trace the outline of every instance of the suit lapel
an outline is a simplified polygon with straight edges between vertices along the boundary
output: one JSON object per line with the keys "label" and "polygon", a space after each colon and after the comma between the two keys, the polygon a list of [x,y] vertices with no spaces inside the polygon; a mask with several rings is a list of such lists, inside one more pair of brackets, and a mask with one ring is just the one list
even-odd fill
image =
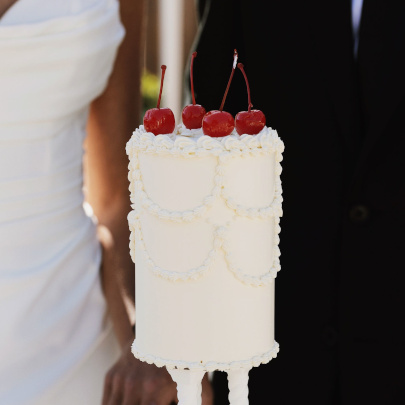
{"label": "suit lapel", "polygon": [[353,49],[354,45],[351,20],[351,5],[350,0],[335,0],[326,2],[322,1],[314,2],[312,12],[313,16],[310,30],[317,49],[318,59],[324,73],[324,78],[334,111],[335,116],[347,154],[348,160],[345,164],[348,176],[353,170],[360,146],[358,114],[359,108]]}

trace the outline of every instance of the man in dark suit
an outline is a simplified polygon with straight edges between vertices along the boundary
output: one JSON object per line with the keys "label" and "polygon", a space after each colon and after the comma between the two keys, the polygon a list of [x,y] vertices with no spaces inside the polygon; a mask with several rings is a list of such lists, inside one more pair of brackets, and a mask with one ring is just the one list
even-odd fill
{"label": "man in dark suit", "polygon": [[[255,405],[268,403],[272,405],[306,403],[313,405],[405,404],[403,363],[405,363],[403,321],[404,297],[401,276],[404,271],[405,221],[405,1],[364,0],[358,37],[350,0],[313,1],[201,0],[198,5],[201,13],[201,26],[195,46],[198,56],[194,64],[194,80],[197,102],[209,110],[219,108],[233,62],[233,49],[237,49],[249,79],[254,107],[265,112],[268,125],[277,130],[286,147],[283,163],[283,217],[281,221],[281,271],[276,280],[276,337],[281,349],[277,359],[250,372],[250,404]],[[236,71],[224,109],[234,115],[248,107],[245,82],[240,72]],[[217,372],[214,376],[215,401],[217,405],[227,404],[226,374]]]}

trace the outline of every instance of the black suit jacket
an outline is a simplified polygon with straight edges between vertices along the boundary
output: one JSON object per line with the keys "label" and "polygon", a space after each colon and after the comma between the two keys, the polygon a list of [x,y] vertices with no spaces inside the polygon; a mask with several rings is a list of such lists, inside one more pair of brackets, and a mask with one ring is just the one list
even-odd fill
{"label": "black suit jacket", "polygon": [[[402,280],[405,244],[405,2],[389,0],[364,0],[357,63],[353,56],[350,0],[307,1],[208,0],[199,4],[201,12],[201,29],[194,48],[199,53],[194,64],[194,76],[197,102],[209,110],[219,108],[232,66],[234,47],[239,51],[239,61],[243,63],[250,82],[253,105],[265,113],[268,125],[276,129],[286,145],[282,172],[284,216],[281,221],[281,271],[276,280],[276,339],[281,345],[277,359],[250,371],[250,405],[268,403],[272,405],[306,403],[313,405],[405,404],[404,383],[404,297]],[[236,71],[224,109],[234,114],[247,108],[246,88],[242,74]],[[215,373],[216,405],[227,404],[226,374]]]}

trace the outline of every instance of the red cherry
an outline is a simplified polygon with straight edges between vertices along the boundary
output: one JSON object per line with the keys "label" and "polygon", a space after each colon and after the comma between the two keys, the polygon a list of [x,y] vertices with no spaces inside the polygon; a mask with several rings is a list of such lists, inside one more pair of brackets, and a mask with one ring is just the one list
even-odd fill
{"label": "red cherry", "polygon": [[242,63],[238,63],[238,67],[243,74],[246,82],[248,95],[248,111],[243,111],[238,113],[235,118],[235,128],[239,135],[245,134],[254,135],[258,134],[262,130],[266,124],[266,120],[265,116],[263,112],[259,110],[251,110],[252,105],[250,95],[250,89],[247,77]]}
{"label": "red cherry", "polygon": [[259,133],[263,129],[266,124],[266,120],[265,116],[263,112],[259,110],[251,110],[249,111],[243,111],[238,113],[235,118],[235,128],[239,135],[245,134],[254,135]]}
{"label": "red cherry", "polygon": [[202,124],[202,120],[206,112],[205,108],[198,104],[196,104],[194,91],[193,78],[193,64],[194,60],[197,55],[197,52],[194,52],[192,55],[190,67],[190,75],[191,91],[193,104],[185,106],[182,112],[182,120],[184,125],[189,129],[196,129],[201,128]]}
{"label": "red cherry", "polygon": [[162,72],[159,97],[158,96],[157,108],[154,108],[147,110],[144,116],[143,123],[145,130],[154,134],[155,135],[173,133],[175,126],[175,118],[173,113],[171,109],[167,108],[160,108],[160,104],[162,92],[164,77],[167,66],[163,65],[161,66]]}
{"label": "red cherry", "polygon": [[193,105],[192,103],[191,105],[189,105],[185,106],[182,112],[182,120],[187,129],[196,129],[201,128],[203,118],[206,112],[205,108],[198,104]]}
{"label": "red cherry", "polygon": [[144,116],[143,121],[144,126],[147,132],[151,132],[155,135],[164,134],[168,134],[173,132],[175,127],[175,118],[173,113],[171,109],[167,108],[154,108],[147,110]]}
{"label": "red cherry", "polygon": [[224,104],[227,96],[234,73],[238,56],[236,49],[234,51],[234,60],[232,69],[231,73],[219,110],[210,111],[204,115],[202,126],[203,132],[206,136],[207,135],[214,137],[223,137],[231,134],[234,128],[235,123],[234,119],[230,113],[223,111]]}
{"label": "red cherry", "polygon": [[233,116],[229,113],[224,111],[214,110],[205,114],[202,125],[203,133],[206,135],[213,137],[221,137],[226,136],[231,134],[234,128],[234,120]]}

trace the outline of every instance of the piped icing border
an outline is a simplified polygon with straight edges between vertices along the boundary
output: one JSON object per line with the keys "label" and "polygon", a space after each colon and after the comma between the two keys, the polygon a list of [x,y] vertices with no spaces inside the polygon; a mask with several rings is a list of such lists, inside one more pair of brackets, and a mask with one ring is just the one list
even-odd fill
{"label": "piped icing border", "polygon": [[[217,198],[222,197],[229,208],[233,210],[239,215],[251,218],[282,216],[282,189],[280,177],[282,170],[281,164],[284,145],[274,129],[266,127],[257,135],[239,135],[235,133],[229,136],[221,138],[214,138],[207,136],[193,137],[177,136],[173,134],[156,136],[145,131],[141,125],[134,133],[127,145],[126,150],[130,160],[128,178],[130,182],[131,202],[135,203],[135,192],[139,196],[141,205],[151,213],[159,218],[179,222],[189,222],[197,218],[201,218],[214,203]],[[183,211],[177,211],[165,209],[151,199],[147,193],[143,182],[139,159],[139,152],[180,156],[186,157],[214,155],[218,158],[214,179],[214,186],[210,195],[206,196],[199,206]],[[273,201],[267,206],[257,208],[244,206],[237,203],[230,197],[226,195],[226,190],[224,179],[225,166],[227,159],[237,156],[244,156],[275,153],[276,162],[275,175],[275,188]]]}
{"label": "piped icing border", "polygon": [[128,216],[128,220],[131,232],[130,241],[130,251],[132,260],[135,262],[135,239],[137,239],[138,246],[145,256],[145,260],[149,269],[157,276],[166,280],[173,281],[182,281],[197,280],[208,272],[215,259],[222,253],[229,271],[241,282],[249,286],[258,287],[270,284],[276,277],[281,268],[280,262],[279,235],[281,229],[279,225],[280,219],[275,216],[275,238],[273,248],[273,263],[271,267],[267,272],[257,276],[250,275],[243,272],[235,263],[229,244],[226,239],[226,234],[229,230],[224,226],[216,227],[214,231],[213,246],[206,258],[201,265],[184,272],[179,272],[167,270],[157,266],[149,254],[144,241],[139,214],[135,211],[131,211]]}
{"label": "piped icing border", "polygon": [[249,359],[229,362],[220,362],[210,361],[205,363],[180,361],[165,359],[143,352],[136,346],[136,338],[132,345],[132,352],[136,358],[149,364],[154,364],[159,367],[164,367],[171,369],[177,368],[178,369],[200,370],[211,371],[227,371],[236,369],[257,367],[262,364],[266,364],[274,358],[276,358],[279,351],[279,345],[275,340],[272,347],[268,352],[253,357]]}
{"label": "piped icing border", "polygon": [[147,153],[154,153],[171,155],[194,156],[205,156],[209,155],[220,156],[229,156],[245,154],[255,154],[276,152],[280,162],[282,159],[282,153],[284,150],[284,145],[282,141],[279,137],[276,130],[266,127],[257,135],[249,135],[245,134],[240,136],[234,131],[231,135],[219,138],[214,138],[206,135],[196,136],[184,136],[180,133],[175,133],[163,135],[155,135],[146,131],[142,125],[134,131],[132,136],[126,146],[126,152],[129,157],[138,151],[143,151]]}

